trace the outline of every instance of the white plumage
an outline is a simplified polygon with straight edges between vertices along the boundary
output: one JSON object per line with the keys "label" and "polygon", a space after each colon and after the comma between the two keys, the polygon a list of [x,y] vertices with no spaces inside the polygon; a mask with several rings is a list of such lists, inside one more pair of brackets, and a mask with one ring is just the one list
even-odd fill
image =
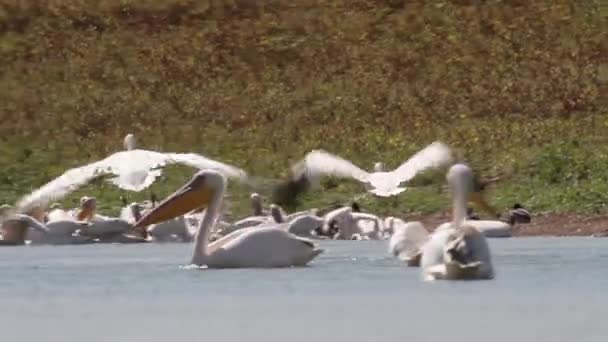
{"label": "white plumage", "polygon": [[294,173],[297,177],[304,174],[313,180],[323,175],[331,175],[356,179],[369,187],[368,191],[378,196],[387,197],[396,195],[406,190],[406,187],[400,187],[401,183],[411,180],[415,175],[424,170],[433,167],[438,167],[450,163],[452,159],[451,152],[448,146],[440,142],[434,142],[414,155],[396,169],[388,172],[383,171],[370,173],[360,168],[349,161],[321,150],[314,150],[308,153],[303,160],[294,167]]}
{"label": "white plumage", "polygon": [[115,175],[109,181],[122,189],[133,191],[140,191],[151,185],[162,172],[161,168],[171,164],[182,164],[198,169],[214,169],[228,177],[245,180],[248,175],[245,171],[234,166],[219,162],[194,153],[164,153],[146,150],[134,149],[134,138],[131,134],[125,138],[125,146],[128,150],[115,153],[102,160],[69,170],[60,176],[20,200],[17,204],[17,210],[21,212],[29,210],[35,207],[46,205],[49,201],[61,198],[87,183],[100,176],[109,175]]}

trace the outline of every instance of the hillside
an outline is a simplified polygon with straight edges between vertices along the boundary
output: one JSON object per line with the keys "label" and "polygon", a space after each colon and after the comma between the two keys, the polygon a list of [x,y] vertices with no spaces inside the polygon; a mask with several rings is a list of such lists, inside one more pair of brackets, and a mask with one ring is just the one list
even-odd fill
{"label": "hillside", "polygon": [[[491,200],[502,209],[518,201],[536,211],[590,213],[604,212],[608,198],[608,27],[607,10],[597,1],[560,0],[532,1],[427,1],[373,0],[220,1],[0,0],[0,199],[8,203],[70,168],[122,149],[122,136],[132,131],[144,148],[172,151],[193,151],[245,168],[254,175],[276,179],[285,176],[288,166],[313,148],[324,148],[369,169],[379,159],[392,168],[423,146],[438,139],[455,146],[461,156],[486,177],[502,177],[490,190]],[[398,198],[382,201],[364,195],[361,204],[382,213],[433,212],[446,206],[440,184],[423,185]],[[326,191],[307,194],[302,206],[320,206],[362,195],[362,187],[351,182],[325,182]],[[117,208],[119,192],[108,185],[96,183],[65,200],[70,205],[85,192],[97,196],[106,208]],[[192,172],[175,166],[152,190],[163,196],[181,184]],[[232,188],[233,211],[238,214],[246,211],[247,188]],[[134,201],[148,194],[130,194]],[[269,186],[259,190],[269,196]]]}

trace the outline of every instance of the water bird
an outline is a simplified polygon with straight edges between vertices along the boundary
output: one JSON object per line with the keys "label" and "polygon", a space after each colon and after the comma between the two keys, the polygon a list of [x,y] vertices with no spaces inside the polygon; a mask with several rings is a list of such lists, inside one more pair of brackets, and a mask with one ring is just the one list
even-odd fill
{"label": "water bird", "polygon": [[[449,164],[452,159],[451,149],[441,142],[434,142],[415,154],[393,171],[381,171],[367,172],[345,159],[322,150],[314,150],[310,152],[299,162],[292,167],[292,181],[297,182],[304,178],[310,183],[314,184],[318,182],[318,178],[324,175],[330,175],[358,180],[365,185],[369,192],[377,196],[384,197],[394,196],[406,190],[401,184],[410,180],[419,173],[429,168],[438,167]],[[383,170],[382,164],[376,164],[375,170]]]}
{"label": "water bird", "polygon": [[115,153],[102,160],[68,170],[58,177],[18,201],[15,209],[19,212],[27,211],[32,208],[46,205],[49,201],[61,198],[98,177],[112,175],[110,181],[122,189],[133,191],[140,191],[148,187],[162,172],[161,168],[171,164],[183,164],[198,169],[215,169],[227,176],[245,181],[247,177],[247,172],[234,166],[210,159],[201,155],[193,153],[164,153],[139,149],[135,149],[135,137],[130,134],[125,137],[125,146],[128,150]]}
{"label": "water bird", "polygon": [[203,170],[196,173],[191,180],[145,215],[134,225],[134,229],[142,229],[148,225],[167,220],[192,211],[205,211],[195,236],[191,264],[216,268],[244,268],[304,266],[323,252],[312,240],[296,236],[288,232],[279,224],[268,225],[235,231],[209,244],[210,229],[217,217],[225,191],[227,183],[226,177],[217,171],[211,170]]}
{"label": "water bird", "polygon": [[[420,264],[424,280],[445,279],[449,280],[460,279],[492,279],[494,275],[489,246],[485,237],[481,232],[469,223],[475,221],[466,221],[467,203],[470,198],[473,202],[484,201],[482,196],[474,195],[474,176],[470,167],[461,163],[452,166],[449,170],[446,177],[453,199],[453,215],[452,222],[444,223],[436,229],[422,248]],[[486,207],[487,203],[479,203],[482,207]]]}

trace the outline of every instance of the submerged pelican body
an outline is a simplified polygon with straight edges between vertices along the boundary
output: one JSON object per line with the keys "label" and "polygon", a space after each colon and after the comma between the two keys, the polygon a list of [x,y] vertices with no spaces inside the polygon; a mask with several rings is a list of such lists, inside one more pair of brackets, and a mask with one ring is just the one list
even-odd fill
{"label": "submerged pelican body", "polygon": [[194,245],[191,263],[195,265],[216,268],[240,268],[304,266],[322,252],[312,240],[295,236],[279,226],[270,225],[258,228],[248,228],[235,231],[209,244],[210,229],[216,220],[226,187],[226,179],[222,174],[211,170],[204,170],[198,172],[188,183],[149,212],[134,225],[134,229],[144,229],[148,225],[167,220],[194,210],[199,211],[206,209],[194,239]]}
{"label": "submerged pelican body", "polygon": [[[447,180],[452,192],[453,200],[453,219],[451,223],[440,225],[430,237],[428,241],[422,248],[422,254],[420,263],[424,280],[445,279],[449,280],[460,279],[492,279],[494,275],[489,246],[484,235],[473,226],[466,222],[467,200],[473,189],[473,175],[471,169],[463,164],[455,164],[450,169],[447,175]],[[484,200],[479,195],[470,198],[475,201]]]}

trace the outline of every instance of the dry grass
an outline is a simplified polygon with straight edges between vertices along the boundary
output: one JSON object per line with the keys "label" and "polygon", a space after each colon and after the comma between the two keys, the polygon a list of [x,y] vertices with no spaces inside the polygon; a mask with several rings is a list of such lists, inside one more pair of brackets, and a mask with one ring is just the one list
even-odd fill
{"label": "dry grass", "polygon": [[[602,211],[608,197],[606,130],[608,126],[608,21],[598,1],[401,1],[397,0],[197,1],[159,0],[138,1],[50,0],[0,0],[0,168],[0,196],[9,203],[70,167],[101,157],[122,148],[119,142],[127,132],[135,133],[146,148],[196,152],[236,164],[260,176],[281,177],[290,163],[312,148],[324,148],[370,168],[377,159],[393,167],[419,148],[438,138],[451,144],[484,175],[505,174],[492,193],[499,207],[518,200],[540,211]],[[366,197],[363,204],[384,212],[437,210],[445,204],[442,195],[432,186],[411,191],[410,196],[382,202]],[[346,200],[363,189],[349,183],[339,185],[318,198],[318,193],[306,197],[303,205],[320,205]],[[188,177],[189,170],[177,170],[153,189],[163,195]],[[84,189],[106,199],[109,207],[118,205],[117,192],[109,186]],[[235,189],[233,199],[243,199],[245,189]],[[240,200],[236,212],[245,210]]]}

